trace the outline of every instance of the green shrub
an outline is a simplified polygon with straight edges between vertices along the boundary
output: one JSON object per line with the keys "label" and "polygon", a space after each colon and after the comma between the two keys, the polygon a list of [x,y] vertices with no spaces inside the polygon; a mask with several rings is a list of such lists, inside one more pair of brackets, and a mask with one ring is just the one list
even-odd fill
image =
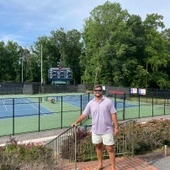
{"label": "green shrub", "polygon": [[[10,138],[4,147],[0,147],[0,170],[22,170],[26,169],[37,170],[53,170],[57,169],[57,165],[55,161],[53,156],[53,152],[51,149],[47,148],[41,143],[36,143],[20,144],[20,142],[15,140],[14,138]],[[160,148],[165,145],[170,146],[170,120],[162,120],[164,119],[156,120],[152,120],[143,124],[139,123],[135,123],[135,125],[130,124],[120,125],[120,131],[119,135],[115,139],[116,143],[119,145],[119,149],[124,149],[124,141],[126,138],[126,148],[130,150],[132,146],[132,137],[134,138],[134,148],[135,154],[141,154]],[[77,134],[77,150],[76,155],[78,161],[86,161],[96,159],[95,148],[91,141],[91,134],[79,128]],[[74,149],[75,141],[75,134],[70,136],[69,136],[62,141],[61,148],[61,157],[65,159],[74,160],[75,148]],[[134,132],[134,135],[132,136],[132,131]],[[106,150],[104,147],[104,153]]]}
{"label": "green shrub", "polygon": [[[134,137],[134,153],[137,154],[143,154],[156,149],[160,148],[165,145],[165,144],[170,146],[170,120],[164,120],[162,119],[158,120],[154,120],[154,119],[144,124],[142,123],[135,123],[133,127],[131,123],[127,124],[123,124],[120,126],[120,130],[119,135],[115,138],[116,146],[118,143],[119,147],[115,147],[115,151],[117,152],[121,152],[123,153],[129,151],[129,154],[132,150],[132,137]],[[96,154],[95,152],[95,148],[91,141],[91,134],[90,134],[83,130],[79,129],[77,133],[77,152],[76,156],[78,161],[86,161],[90,160],[95,159]],[[69,136],[68,138],[64,140],[61,146],[62,147],[62,151],[61,153],[62,157],[67,159],[74,160],[74,136]],[[104,146],[104,153],[108,153],[107,152]],[[126,147],[124,142],[126,139]],[[131,133],[134,132],[134,134]]]}
{"label": "green shrub", "polygon": [[17,141],[13,138],[10,138],[10,141],[7,142],[5,146],[0,148],[0,170],[19,170],[24,168],[22,167],[27,167],[27,169],[36,170],[40,169],[42,170],[49,169],[53,170],[58,167],[56,167],[54,159],[52,150],[48,148],[47,148],[41,143],[35,143],[19,144],[19,141]]}
{"label": "green shrub", "polygon": [[154,119],[144,124],[139,123],[135,124],[134,132],[135,144],[135,153],[138,154],[145,153],[161,147],[165,145],[169,145],[170,147],[170,120],[166,119],[168,120],[159,119],[161,120],[154,120]]}
{"label": "green shrub", "polygon": [[[75,143],[75,134],[70,136],[69,136],[65,139],[62,141],[61,150],[61,157],[65,159],[74,160],[75,152],[75,147],[74,149]],[[88,135],[89,137],[89,133],[84,130],[83,130],[79,128],[78,129],[78,130],[76,134],[77,140],[77,156],[80,155],[81,147],[79,147],[80,145],[80,141],[88,141],[85,139]],[[83,139],[85,140],[82,140]]]}

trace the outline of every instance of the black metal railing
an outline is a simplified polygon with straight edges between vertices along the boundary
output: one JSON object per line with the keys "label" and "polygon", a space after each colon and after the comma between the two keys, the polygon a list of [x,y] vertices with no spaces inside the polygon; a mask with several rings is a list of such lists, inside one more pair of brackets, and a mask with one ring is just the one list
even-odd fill
{"label": "black metal railing", "polygon": [[[60,169],[64,168],[70,164],[76,169],[77,169],[77,162],[82,162],[86,161],[95,160],[97,159],[95,151],[95,147],[92,143],[91,140],[91,136],[87,131],[88,130],[90,126],[86,129],[86,131],[84,131],[84,127],[76,127],[67,129],[67,130],[46,144],[46,148],[47,147],[52,149],[57,162],[58,168]],[[133,132],[134,126],[134,121],[127,121],[119,124],[119,131],[120,131],[119,135],[115,136],[115,152],[117,156],[122,155],[129,155],[134,156],[134,130]],[[107,159],[108,155],[106,149],[104,149],[103,152],[103,157]],[[86,136],[84,137],[82,139],[82,136]]]}

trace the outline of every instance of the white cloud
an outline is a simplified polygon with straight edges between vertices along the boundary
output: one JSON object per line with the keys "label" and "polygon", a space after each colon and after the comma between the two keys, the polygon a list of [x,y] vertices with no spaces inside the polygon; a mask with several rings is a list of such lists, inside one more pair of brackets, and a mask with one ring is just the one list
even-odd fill
{"label": "white cloud", "polygon": [[[81,31],[84,23],[84,19],[88,17],[90,12],[96,7],[105,3],[107,0],[0,0],[0,4],[1,8],[0,13],[0,21],[1,25],[0,34],[1,35],[0,40],[5,40],[6,42],[8,38],[19,43],[24,42],[29,44],[35,42],[38,37],[45,35],[49,35],[52,30],[56,30],[62,27],[66,30],[77,29]],[[116,0],[116,2],[121,4],[122,9],[127,9],[130,14],[135,14],[139,15],[143,18],[145,18],[147,14],[156,13],[164,15],[164,20],[166,27],[170,27],[169,14],[170,16],[170,10],[168,9],[170,5],[170,0],[144,0],[140,1],[134,0]],[[115,0],[110,0],[111,2],[115,2]]]}
{"label": "white cloud", "polygon": [[9,40],[12,41],[19,43],[23,43],[19,40],[23,38],[20,36],[9,34],[8,36],[7,34],[5,35],[0,36],[0,40],[5,42],[6,44]]}

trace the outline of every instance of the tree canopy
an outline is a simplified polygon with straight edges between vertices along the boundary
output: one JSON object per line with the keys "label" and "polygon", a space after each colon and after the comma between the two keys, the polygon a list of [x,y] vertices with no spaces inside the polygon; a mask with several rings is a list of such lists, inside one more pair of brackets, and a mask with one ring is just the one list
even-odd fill
{"label": "tree canopy", "polygon": [[122,9],[120,4],[107,1],[107,2],[102,5],[95,7],[91,12],[89,17],[85,19],[82,32],[77,31],[76,29],[70,30],[66,32],[63,28],[51,31],[50,36],[46,36],[38,37],[36,42],[29,49],[21,47],[18,43],[12,41],[12,40],[5,44],[2,40],[0,43],[0,81],[9,81],[18,82],[22,81],[33,82],[41,82],[41,63],[43,60],[43,82],[48,84],[48,69],[52,67],[57,67],[60,61],[64,67],[70,67],[73,73],[73,80],[71,83],[76,84],[85,83],[83,84],[92,85],[98,83],[106,85],[133,87],[170,88],[170,28],[165,28],[163,21],[163,16],[158,14],[148,14],[143,21],[139,15],[129,14],[126,9]]}

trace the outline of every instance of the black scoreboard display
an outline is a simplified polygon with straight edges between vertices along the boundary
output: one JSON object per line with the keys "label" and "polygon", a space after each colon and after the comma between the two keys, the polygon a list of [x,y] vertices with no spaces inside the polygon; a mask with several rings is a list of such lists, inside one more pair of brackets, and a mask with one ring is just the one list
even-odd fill
{"label": "black scoreboard display", "polygon": [[68,81],[72,80],[72,70],[71,72],[70,68],[50,68],[48,71],[48,77],[49,81]]}

